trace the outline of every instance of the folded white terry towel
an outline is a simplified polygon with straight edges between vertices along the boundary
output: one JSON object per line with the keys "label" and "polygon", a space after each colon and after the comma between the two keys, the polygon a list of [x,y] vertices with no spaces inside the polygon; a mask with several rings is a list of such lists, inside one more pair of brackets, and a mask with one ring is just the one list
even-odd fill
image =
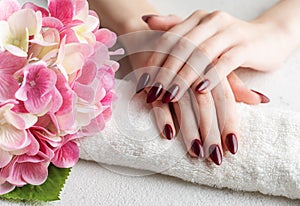
{"label": "folded white terry towel", "polygon": [[113,117],[107,124],[104,131],[93,137],[88,137],[80,141],[81,158],[107,164],[136,168],[178,177],[187,181],[220,188],[229,188],[234,190],[251,191],[258,191],[264,194],[283,196],[294,199],[300,199],[300,114],[261,106],[250,107],[242,104],[238,106],[240,113],[240,135],[239,150],[236,156],[226,154],[220,167],[214,165],[204,160],[191,159],[187,154],[180,134],[170,142],[160,138],[153,117],[150,113],[150,107],[145,106],[144,99],[132,96],[135,89],[133,84],[125,81],[117,81],[117,88],[118,100],[114,103]]}

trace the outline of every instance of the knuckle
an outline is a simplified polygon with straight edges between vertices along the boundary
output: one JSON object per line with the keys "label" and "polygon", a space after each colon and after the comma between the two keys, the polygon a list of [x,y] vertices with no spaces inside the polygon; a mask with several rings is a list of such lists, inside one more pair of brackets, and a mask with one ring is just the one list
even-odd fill
{"label": "knuckle", "polygon": [[235,62],[236,59],[235,58],[233,55],[224,54],[221,58],[220,60],[223,65],[230,65],[234,62]]}
{"label": "knuckle", "polygon": [[205,11],[200,10],[196,10],[192,15],[193,16],[199,17],[203,16],[204,12]]}
{"label": "knuckle", "polygon": [[176,46],[176,49],[181,51],[190,50],[192,46],[192,44],[187,38],[183,38],[179,40]]}
{"label": "knuckle", "polygon": [[196,51],[195,52],[198,56],[202,56],[202,55],[206,56],[209,60],[212,60],[212,58],[209,53],[210,53],[209,50],[209,46],[206,45],[206,44],[202,44],[198,46]]}
{"label": "knuckle", "polygon": [[230,15],[225,12],[219,10],[215,10],[217,11],[213,11],[212,14],[211,12],[209,16],[210,20],[219,21],[225,21],[229,19]]}

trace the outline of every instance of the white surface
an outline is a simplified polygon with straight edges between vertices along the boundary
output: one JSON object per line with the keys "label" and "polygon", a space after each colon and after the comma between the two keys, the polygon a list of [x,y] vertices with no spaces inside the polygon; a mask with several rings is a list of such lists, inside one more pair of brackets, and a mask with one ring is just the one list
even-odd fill
{"label": "white surface", "polygon": [[[48,205],[263,205],[300,205],[300,201],[294,201],[283,198],[279,198],[252,193],[246,193],[236,192],[229,190],[220,190],[196,185],[174,178],[161,175],[142,176],[140,177],[121,175],[122,173],[128,173],[127,169],[119,167],[113,170],[119,173],[114,173],[95,163],[89,162],[81,161],[74,167],[61,196],[61,201],[51,203]],[[186,16],[192,11],[197,8],[206,9],[218,9],[225,10],[241,18],[248,19],[254,16],[269,6],[274,1],[270,0],[241,0],[239,1],[233,0],[151,0],[163,13],[174,13]],[[297,55],[290,60],[288,65],[281,71],[284,75],[275,75],[274,80],[267,81],[265,85],[261,83],[256,85],[253,81],[248,80],[248,83],[257,89],[261,89],[267,93],[272,99],[272,106],[281,106],[294,109],[300,111],[297,104],[299,105],[299,87],[298,83],[300,79],[299,68],[299,61],[300,55]],[[18,205],[16,204],[0,201],[0,205]],[[71,200],[77,204],[69,204]],[[130,171],[131,174],[137,171]]]}

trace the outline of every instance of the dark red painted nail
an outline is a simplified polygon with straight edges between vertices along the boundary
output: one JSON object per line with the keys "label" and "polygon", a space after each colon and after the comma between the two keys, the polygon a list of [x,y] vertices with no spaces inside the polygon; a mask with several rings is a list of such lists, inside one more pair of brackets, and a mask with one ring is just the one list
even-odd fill
{"label": "dark red painted nail", "polygon": [[146,23],[148,23],[149,18],[152,17],[157,16],[159,15],[149,14],[151,15],[146,15],[142,16],[142,20]]}
{"label": "dark red painted nail", "polygon": [[269,103],[270,101],[270,99],[268,97],[261,93],[254,90],[250,90],[253,92],[257,94],[261,97],[261,103]]}
{"label": "dark red painted nail", "polygon": [[198,92],[200,93],[207,89],[210,84],[210,81],[209,80],[205,80],[201,82],[200,82],[195,89],[197,93]]}
{"label": "dark red painted nail", "polygon": [[150,90],[147,96],[147,103],[151,103],[158,99],[158,98],[161,94],[163,89],[163,87],[161,83],[156,83]]}
{"label": "dark red painted nail", "polygon": [[169,140],[171,140],[172,139],[174,135],[172,127],[168,124],[166,124],[164,129],[163,132],[164,136]]}
{"label": "dark red painted nail", "polygon": [[202,158],[204,158],[204,150],[200,140],[198,139],[194,139],[192,142],[191,149],[196,156]]}
{"label": "dark red painted nail", "polygon": [[238,150],[238,143],[236,135],[231,133],[232,134],[229,134],[226,136],[226,140],[225,140],[227,148],[232,154],[236,154]]}
{"label": "dark red painted nail", "polygon": [[222,161],[222,156],[221,151],[219,146],[215,144],[214,144],[210,146],[209,151],[210,157],[213,162],[217,165],[219,165],[217,166],[221,165]]}
{"label": "dark red painted nail", "polygon": [[173,85],[164,95],[162,99],[162,101],[165,105],[166,104],[170,102],[175,98],[179,90],[179,86],[177,85]]}
{"label": "dark red painted nail", "polygon": [[144,90],[145,86],[146,87],[150,80],[150,75],[148,73],[144,73],[140,78],[137,85],[136,89],[136,93],[139,93]]}

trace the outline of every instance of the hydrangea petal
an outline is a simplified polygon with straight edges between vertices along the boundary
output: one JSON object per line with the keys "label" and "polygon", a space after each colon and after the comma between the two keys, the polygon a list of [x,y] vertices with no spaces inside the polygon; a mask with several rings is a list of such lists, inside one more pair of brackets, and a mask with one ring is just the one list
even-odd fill
{"label": "hydrangea petal", "polygon": [[66,143],[60,148],[60,149],[55,152],[55,156],[52,161],[52,163],[56,166],[60,168],[68,168],[72,167],[78,162],[79,156],[79,149],[77,143],[73,142],[75,141],[70,141]]}
{"label": "hydrangea petal", "polygon": [[0,195],[2,195],[10,192],[14,190],[15,189],[15,185],[13,185],[7,182],[3,182],[5,183],[0,184]]}
{"label": "hydrangea petal", "polygon": [[74,13],[74,1],[70,0],[49,0],[48,3],[48,8],[50,12],[51,16],[52,16],[58,19],[64,23],[65,24],[70,23],[68,22],[72,21]]}
{"label": "hydrangea petal", "polygon": [[19,130],[14,127],[10,125],[6,125],[5,128],[3,125],[0,129],[0,137],[1,135],[0,143],[0,147],[8,151],[11,151],[20,150],[26,147],[30,144],[30,140],[27,135],[27,133],[23,130]]}
{"label": "hydrangea petal", "polygon": [[6,21],[9,17],[10,16],[14,13],[20,9],[20,6],[17,0],[4,0],[0,1],[0,21],[3,20],[5,20]]}
{"label": "hydrangea petal", "polygon": [[16,12],[8,18],[8,23],[10,27],[10,31],[12,32],[13,36],[17,38],[19,37],[23,37],[24,35],[25,30],[27,27],[29,34],[29,36],[36,34],[37,27],[38,25],[38,21],[37,16],[33,10],[29,9],[23,9]]}
{"label": "hydrangea petal", "polygon": [[48,168],[47,170],[48,165],[44,163],[40,162],[42,163],[22,163],[22,170],[20,171],[22,175],[22,178],[28,183],[32,185],[40,185],[46,181],[48,174]]}
{"label": "hydrangea petal", "polygon": [[11,160],[13,156],[9,152],[5,151],[0,148],[0,168],[2,168],[6,166]]}
{"label": "hydrangea petal", "polygon": [[5,74],[1,74],[0,77],[0,101],[5,101],[9,99],[13,99],[15,98],[14,95],[17,90],[18,90],[19,86],[17,80],[10,75]]}
{"label": "hydrangea petal", "polygon": [[113,32],[110,31],[110,30],[104,28],[97,30],[95,33],[96,39],[97,41],[102,43],[108,47],[109,48],[113,46],[116,42],[117,39],[117,35]]}
{"label": "hydrangea petal", "polygon": [[46,17],[49,16],[49,12],[45,9],[46,8],[40,7],[31,2],[26,2],[22,7],[22,9],[30,9],[36,12],[39,11],[42,13],[42,17]]}

